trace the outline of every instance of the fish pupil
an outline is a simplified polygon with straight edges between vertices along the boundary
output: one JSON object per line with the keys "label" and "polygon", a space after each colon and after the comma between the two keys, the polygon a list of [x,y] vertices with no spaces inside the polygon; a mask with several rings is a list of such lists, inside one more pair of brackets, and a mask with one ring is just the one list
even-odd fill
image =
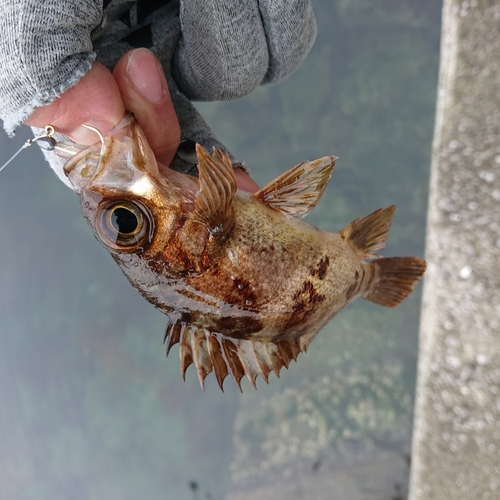
{"label": "fish pupil", "polygon": [[138,224],[138,220],[135,214],[131,211],[123,207],[119,207],[114,210],[111,218],[111,222],[113,226],[119,233],[127,235],[136,231]]}

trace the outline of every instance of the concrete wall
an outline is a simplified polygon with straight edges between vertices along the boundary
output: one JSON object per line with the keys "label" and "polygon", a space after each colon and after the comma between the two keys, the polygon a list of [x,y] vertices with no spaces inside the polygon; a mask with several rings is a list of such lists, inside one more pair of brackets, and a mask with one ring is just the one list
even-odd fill
{"label": "concrete wall", "polygon": [[429,267],[425,280],[421,329],[418,384],[413,446],[410,500],[468,499],[500,499],[500,0],[444,0],[440,76],[429,203],[427,239],[427,255]]}

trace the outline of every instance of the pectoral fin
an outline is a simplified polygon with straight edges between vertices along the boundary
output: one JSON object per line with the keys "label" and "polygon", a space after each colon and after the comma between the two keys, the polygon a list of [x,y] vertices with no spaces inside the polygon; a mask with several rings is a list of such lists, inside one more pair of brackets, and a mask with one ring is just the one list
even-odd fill
{"label": "pectoral fin", "polygon": [[237,188],[236,181],[231,161],[228,155],[214,148],[212,156],[203,149],[198,143],[196,149],[198,159],[199,181],[199,188],[195,200],[195,210],[193,214],[193,219],[206,226],[212,235],[225,235],[233,225],[234,215],[233,199]]}
{"label": "pectoral fin", "polygon": [[312,161],[305,161],[285,172],[255,193],[254,197],[266,204],[271,208],[280,212],[290,218],[301,218],[308,214],[318,203],[332,174],[337,157],[328,156]]}
{"label": "pectoral fin", "polygon": [[267,384],[269,375],[272,370],[279,378],[279,372],[284,365],[287,369],[292,359],[296,360],[299,353],[305,349],[300,340],[273,342],[264,342],[229,338],[219,333],[210,332],[206,329],[180,322],[170,322],[167,327],[165,335],[165,342],[167,346],[167,355],[177,342],[180,346],[180,355],[181,371],[184,378],[188,365],[195,364],[202,389],[204,389],[204,381],[209,372],[214,372],[219,386],[223,391],[223,382],[227,375],[231,375],[241,392],[241,380],[245,374],[254,387],[257,376],[261,375]]}

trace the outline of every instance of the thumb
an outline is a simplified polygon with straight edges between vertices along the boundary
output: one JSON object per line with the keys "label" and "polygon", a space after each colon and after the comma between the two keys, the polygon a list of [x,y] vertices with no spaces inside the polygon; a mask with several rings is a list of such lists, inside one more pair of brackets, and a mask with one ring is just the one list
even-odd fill
{"label": "thumb", "polygon": [[95,133],[83,127],[82,123],[94,126],[105,134],[118,123],[125,113],[125,108],[117,85],[110,71],[102,63],[95,62],[89,72],[75,85],[65,92],[51,104],[38,108],[24,124],[43,128],[48,124],[53,125],[57,131],[69,137],[79,144],[93,144],[96,140]]}
{"label": "thumb", "polygon": [[127,109],[133,112],[136,118],[143,129],[150,145],[158,161],[165,165],[169,165],[178,147],[181,135],[180,128],[175,110],[170,95],[166,78],[158,60],[152,52],[143,48],[127,52],[118,62],[113,73]]}

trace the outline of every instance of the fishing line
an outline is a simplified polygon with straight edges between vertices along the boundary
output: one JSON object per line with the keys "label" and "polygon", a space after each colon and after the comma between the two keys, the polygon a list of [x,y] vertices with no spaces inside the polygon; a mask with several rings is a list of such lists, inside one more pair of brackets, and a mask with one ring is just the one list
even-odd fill
{"label": "fishing line", "polygon": [[36,142],[38,142],[41,148],[50,151],[54,150],[56,145],[56,141],[53,137],[55,130],[52,125],[46,125],[43,132],[40,135],[36,136],[32,139],[28,139],[10,159],[0,167],[0,172],[18,156],[22,151],[30,146]]}

